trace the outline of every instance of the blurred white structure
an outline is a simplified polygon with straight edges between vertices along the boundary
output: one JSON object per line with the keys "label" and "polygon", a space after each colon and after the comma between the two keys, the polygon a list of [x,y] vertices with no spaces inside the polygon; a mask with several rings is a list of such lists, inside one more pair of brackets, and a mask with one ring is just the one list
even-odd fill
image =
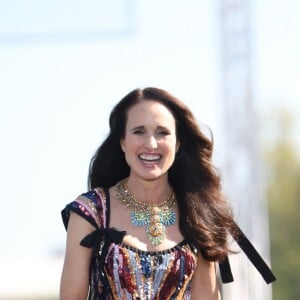
{"label": "blurred white structure", "polygon": [[[262,177],[262,166],[259,153],[259,131],[252,89],[251,50],[250,13],[249,0],[221,0],[221,32],[223,75],[223,94],[222,105],[224,142],[223,173],[225,191],[232,202],[237,222],[264,258],[268,260],[269,246],[268,222]],[[223,285],[223,300],[268,300],[272,298],[271,287],[266,284],[263,279],[243,253],[230,256],[233,274],[235,279],[234,283]]]}

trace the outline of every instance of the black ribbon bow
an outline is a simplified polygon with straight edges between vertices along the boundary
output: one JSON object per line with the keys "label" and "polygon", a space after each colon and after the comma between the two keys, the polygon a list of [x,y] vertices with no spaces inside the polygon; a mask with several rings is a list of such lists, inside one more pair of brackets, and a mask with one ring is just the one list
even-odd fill
{"label": "black ribbon bow", "polygon": [[81,240],[80,245],[81,245],[88,248],[96,247],[97,246],[104,241],[106,245],[111,243],[109,242],[113,242],[117,244],[120,244],[126,234],[126,231],[121,231],[117,230],[114,228],[99,228],[97,229],[86,236]]}
{"label": "black ribbon bow", "polygon": [[[238,234],[238,238],[235,239],[239,246],[243,251],[254,266],[264,279],[267,284],[268,284],[276,280],[276,277],[260,255],[246,236],[238,226],[236,223],[236,227]],[[223,283],[228,283],[233,281],[233,277],[228,257],[226,257],[225,260],[219,263],[220,272],[221,278]]]}

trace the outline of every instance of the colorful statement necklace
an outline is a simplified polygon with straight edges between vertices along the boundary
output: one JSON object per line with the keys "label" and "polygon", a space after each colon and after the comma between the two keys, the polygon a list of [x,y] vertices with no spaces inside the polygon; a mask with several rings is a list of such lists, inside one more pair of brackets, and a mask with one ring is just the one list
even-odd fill
{"label": "colorful statement necklace", "polygon": [[153,245],[159,245],[164,239],[166,230],[165,226],[169,226],[174,224],[176,219],[176,212],[172,208],[176,207],[176,199],[173,190],[171,192],[168,196],[166,200],[158,204],[149,204],[141,202],[134,197],[130,192],[127,187],[127,178],[117,183],[116,187],[118,199],[121,202],[126,206],[126,209],[131,210],[130,215],[130,220],[134,226],[146,226],[146,233],[148,238]]}

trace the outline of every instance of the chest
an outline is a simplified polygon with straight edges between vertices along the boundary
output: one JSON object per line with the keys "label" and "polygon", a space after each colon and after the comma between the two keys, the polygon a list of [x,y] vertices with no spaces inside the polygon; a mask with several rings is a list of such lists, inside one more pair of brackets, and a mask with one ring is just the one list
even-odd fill
{"label": "chest", "polygon": [[182,243],[166,251],[141,251],[124,244],[112,244],[105,258],[104,271],[113,295],[115,299],[170,299],[170,295],[179,297],[175,299],[181,299],[179,294],[183,295],[189,293],[190,283],[196,268],[197,259],[195,254],[188,244]]}
{"label": "chest", "polygon": [[[133,212],[128,209],[123,205],[112,199],[111,203],[110,218],[110,227],[125,231],[127,232],[124,238],[124,242],[129,245],[144,251],[161,251],[172,248],[184,239],[180,231],[178,221],[179,213],[176,207],[172,212],[173,223],[169,222],[168,220],[168,216],[165,218],[167,221],[162,224],[159,220],[165,216],[155,215],[158,219],[157,221],[151,217],[153,216],[146,214],[138,215],[134,215]],[[149,233],[149,229],[156,233],[153,229],[160,225],[158,235],[162,236],[160,243],[155,244],[155,239]]]}

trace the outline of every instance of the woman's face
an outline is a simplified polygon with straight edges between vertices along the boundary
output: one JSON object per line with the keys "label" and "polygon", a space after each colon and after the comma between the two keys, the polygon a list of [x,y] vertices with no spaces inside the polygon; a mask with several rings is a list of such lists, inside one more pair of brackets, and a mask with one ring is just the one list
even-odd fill
{"label": "woman's face", "polygon": [[145,180],[151,180],[166,176],[169,169],[173,164],[179,144],[176,137],[176,129],[175,120],[171,112],[163,105],[157,101],[149,100],[144,100],[135,105],[128,110],[124,137],[121,141],[121,147],[125,154],[125,158],[130,168],[130,176],[141,178]]}

